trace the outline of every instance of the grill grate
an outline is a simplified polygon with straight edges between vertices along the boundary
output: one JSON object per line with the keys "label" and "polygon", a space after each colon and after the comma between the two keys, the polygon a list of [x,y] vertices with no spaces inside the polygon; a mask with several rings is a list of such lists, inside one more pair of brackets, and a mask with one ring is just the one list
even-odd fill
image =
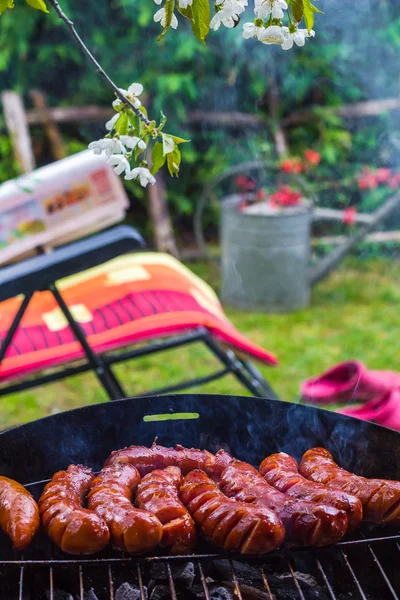
{"label": "grill grate", "polygon": [[316,550],[283,550],[261,558],[244,559],[213,553],[198,554],[190,556],[133,558],[125,555],[110,555],[99,558],[65,558],[35,559],[25,558],[0,561],[0,598],[8,600],[269,600],[400,600],[400,535],[365,537],[342,542],[334,547]]}

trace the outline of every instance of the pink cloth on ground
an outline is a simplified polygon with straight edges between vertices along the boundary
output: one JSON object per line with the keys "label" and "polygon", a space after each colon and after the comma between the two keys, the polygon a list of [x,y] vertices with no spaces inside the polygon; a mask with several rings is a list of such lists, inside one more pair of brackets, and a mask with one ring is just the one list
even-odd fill
{"label": "pink cloth on ground", "polygon": [[320,375],[306,380],[301,387],[301,395],[305,401],[315,404],[332,404],[348,402],[364,402],[385,394],[395,388],[400,388],[400,373],[389,371],[368,370],[364,364],[358,361],[348,361],[339,364]]}
{"label": "pink cloth on ground", "polygon": [[337,410],[338,413],[348,416],[367,421],[370,421],[386,427],[400,431],[400,390],[394,388],[392,391],[387,393],[382,399],[382,397],[357,406],[351,406],[347,408]]}
{"label": "pink cloth on ground", "polygon": [[336,411],[348,416],[371,421],[400,431],[400,373],[383,370],[368,370],[364,364],[358,361],[348,361],[339,364],[320,375],[306,380],[301,387],[301,396],[305,402],[322,405],[346,403],[359,405],[351,406]]}

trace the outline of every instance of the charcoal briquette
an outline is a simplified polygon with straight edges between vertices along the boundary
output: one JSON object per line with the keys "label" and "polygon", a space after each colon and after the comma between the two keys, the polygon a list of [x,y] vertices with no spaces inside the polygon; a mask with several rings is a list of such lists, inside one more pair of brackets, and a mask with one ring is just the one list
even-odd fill
{"label": "charcoal briquette", "polygon": [[[233,566],[236,575],[240,581],[249,581],[251,582],[261,580],[261,573],[259,569],[251,565],[244,562],[232,561]],[[232,569],[229,561],[223,559],[221,560],[214,560],[213,565],[220,575],[219,579],[231,580],[232,576]]]}
{"label": "charcoal briquette", "polygon": [[151,565],[149,573],[150,579],[154,579],[156,581],[167,581],[168,579],[167,569],[165,563],[161,562],[155,562]]}
{"label": "charcoal briquette", "polygon": [[232,594],[227,588],[220,586],[217,586],[210,588],[210,600],[234,600],[234,596]]}
{"label": "charcoal briquette", "polygon": [[63,590],[55,589],[53,595],[54,596],[51,596],[49,590],[46,594],[46,599],[49,600],[60,600],[74,600],[73,596],[69,593]]}
{"label": "charcoal briquette", "polygon": [[[186,587],[190,587],[193,583],[195,576],[195,568],[193,562],[184,563],[171,564],[171,574],[175,583],[178,583]],[[168,581],[168,573],[166,564],[162,562],[156,562],[151,565],[150,572],[150,578],[156,581]]]}
{"label": "charcoal briquette", "polygon": [[[125,581],[116,591],[115,596],[115,600],[143,600],[143,597],[138,586],[129,583]],[[147,600],[148,596],[147,593],[147,588],[144,588],[144,598]]]}
{"label": "charcoal briquette", "polygon": [[170,588],[168,586],[162,585],[156,585],[152,591],[149,600],[170,600],[171,596]]}
{"label": "charcoal briquette", "polygon": [[[83,596],[83,600],[99,600],[93,589],[89,589],[91,590],[85,591]],[[81,595],[77,596],[77,600],[80,600],[80,596]]]}
{"label": "charcoal briquette", "polygon": [[189,562],[185,564],[183,569],[178,573],[176,573],[174,578],[176,582],[186,587],[191,587],[195,578],[195,568],[193,562]]}

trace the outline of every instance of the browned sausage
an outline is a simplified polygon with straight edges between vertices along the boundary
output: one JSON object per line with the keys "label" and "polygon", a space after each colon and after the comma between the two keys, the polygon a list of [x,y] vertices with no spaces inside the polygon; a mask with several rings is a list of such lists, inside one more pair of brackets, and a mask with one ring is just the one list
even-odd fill
{"label": "browned sausage", "polygon": [[172,554],[182,554],[190,552],[196,543],[196,529],[193,520],[185,507],[179,499],[179,489],[182,481],[181,470],[176,467],[167,467],[164,471],[158,470],[146,475],[141,481],[137,489],[136,504],[139,508],[144,509],[155,515],[163,525],[163,532],[161,546],[169,548]]}
{"label": "browned sausage", "polygon": [[22,485],[15,481],[6,477],[0,477],[0,527],[10,538],[15,548],[19,550],[23,550],[27,548],[31,542],[39,527],[39,510],[37,504],[31,495]]}
{"label": "browned sausage", "polygon": [[265,554],[280,546],[284,539],[284,527],[278,516],[270,510],[229,499],[220,491],[215,483],[202,471],[196,470],[188,474],[184,480],[180,492],[180,497],[204,535],[214,543],[228,551],[237,551],[243,554]]}
{"label": "browned sausage", "polygon": [[400,525],[400,482],[380,479],[370,479],[355,475],[339,467],[335,462],[330,452],[323,448],[313,448],[304,454],[300,466],[300,473],[306,478],[316,482],[325,484],[331,488],[335,488],[343,490],[358,497],[362,503],[364,518],[367,522]]}
{"label": "browned sausage", "polygon": [[206,450],[188,449],[178,445],[173,448],[169,448],[153,444],[150,448],[139,446],[132,446],[118,451],[114,451],[106,461],[105,466],[117,463],[127,463],[136,467],[141,477],[155,470],[164,469],[169,466],[175,466],[179,468],[184,475],[195,469],[201,469],[214,479],[218,478],[223,469],[226,465],[223,460],[224,454],[220,459]]}
{"label": "browned sausage", "polygon": [[314,503],[296,500],[270,486],[255,468],[248,464],[234,459],[222,473],[219,484],[222,491],[229,497],[233,497],[237,500],[265,507],[276,512],[281,519],[285,527],[287,540],[296,545],[309,546],[324,546],[332,544],[340,540],[347,530],[347,516],[345,512],[332,507]]}
{"label": "browned sausage", "polygon": [[135,508],[131,502],[132,495],[140,480],[139,474],[136,468],[129,464],[116,464],[104,468],[93,481],[88,496],[88,505],[97,515],[103,519],[109,528],[113,547],[134,554],[140,554],[154,549],[159,543],[162,537],[162,526],[157,517],[147,511]]}
{"label": "browned sausage", "polygon": [[268,457],[261,463],[260,472],[268,483],[281,492],[298,499],[317,503],[335,507],[346,512],[348,519],[348,529],[353,530],[361,523],[363,513],[361,502],[357,497],[339,489],[331,489],[322,484],[310,481],[300,475],[297,462],[294,458],[285,453],[281,452]]}
{"label": "browned sausage", "polygon": [[77,554],[90,554],[100,551],[108,544],[110,536],[108,528],[103,519],[90,510],[83,508],[83,502],[94,476],[93,472],[90,468],[80,465],[70,465],[67,470],[56,473],[50,482],[46,485],[39,501],[39,506],[42,525],[52,541],[66,553]]}

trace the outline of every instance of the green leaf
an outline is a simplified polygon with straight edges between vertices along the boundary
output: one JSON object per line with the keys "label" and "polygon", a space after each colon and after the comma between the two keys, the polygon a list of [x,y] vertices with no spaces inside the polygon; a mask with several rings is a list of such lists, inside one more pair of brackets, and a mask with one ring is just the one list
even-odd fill
{"label": "green leaf", "polygon": [[129,111],[128,115],[129,123],[129,134],[135,134],[135,135],[139,132],[140,128],[140,121],[138,117],[132,112],[131,114]]}
{"label": "green leaf", "polygon": [[174,151],[168,154],[167,157],[167,163],[169,172],[171,176],[178,176],[181,160],[181,155],[180,151],[178,147],[175,147]]}
{"label": "green leaf", "polygon": [[179,5],[178,3],[177,9],[182,16],[191,20],[193,19],[193,15],[192,8],[191,5],[184,9],[179,7]]}
{"label": "green leaf", "polygon": [[192,29],[195,36],[200,42],[205,43],[205,39],[209,31],[211,15],[210,14],[210,7],[209,0],[193,0],[192,9]]}
{"label": "green leaf", "polygon": [[188,140],[169,134],[167,134],[169,137],[173,139],[176,144],[184,143],[188,143],[192,140]]}
{"label": "green leaf", "polygon": [[304,16],[305,23],[308,31],[308,33],[310,33],[313,27],[314,23],[314,13],[318,13],[323,14],[322,12],[311,3],[311,0],[303,0]]}
{"label": "green leaf", "polygon": [[14,8],[14,1],[12,0],[0,0],[0,15],[4,13],[7,9],[11,9]]}
{"label": "green leaf", "polygon": [[175,0],[166,0],[164,7],[165,9],[165,25],[162,33],[158,36],[157,40],[159,41],[160,40],[165,36],[169,29],[172,19],[174,11],[175,4]]}
{"label": "green leaf", "polygon": [[115,131],[120,135],[125,135],[128,133],[129,123],[129,119],[128,115],[124,112],[122,112],[119,117],[114,126]]}
{"label": "green leaf", "polygon": [[153,175],[157,173],[161,167],[166,163],[166,157],[163,152],[163,147],[162,143],[158,142],[154,146],[152,152],[152,166],[150,170]]}
{"label": "green leaf", "polygon": [[173,152],[176,146],[176,144],[172,136],[162,133],[161,136],[162,136],[163,154],[166,155]]}
{"label": "green leaf", "polygon": [[44,0],[25,0],[26,3],[30,6],[35,9],[40,10],[46,13],[48,13],[49,12],[45,3]]}
{"label": "green leaf", "polygon": [[292,12],[294,20],[298,23],[302,20],[304,12],[303,1],[304,0],[293,0],[291,7],[292,7]]}

